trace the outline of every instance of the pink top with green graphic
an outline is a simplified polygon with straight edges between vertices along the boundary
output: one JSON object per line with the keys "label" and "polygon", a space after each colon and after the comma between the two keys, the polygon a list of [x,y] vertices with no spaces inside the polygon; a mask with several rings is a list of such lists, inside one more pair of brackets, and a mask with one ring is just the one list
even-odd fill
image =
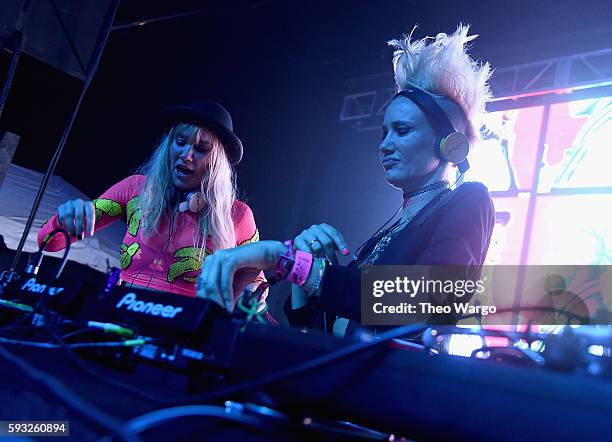
{"label": "pink top with green graphic", "polygon": [[[127,230],[120,249],[121,278],[128,283],[143,287],[190,296],[196,296],[195,283],[201,268],[199,257],[201,242],[194,247],[195,232],[198,227],[198,215],[189,211],[176,213],[173,234],[169,237],[169,220],[166,216],[162,221],[157,232],[150,237],[145,237],[140,227],[141,217],[137,202],[146,178],[141,175],[133,175],[114,185],[93,202],[95,209],[95,231],[101,229],[122,218],[127,221]],[[244,202],[236,201],[233,207],[232,216],[236,230],[237,246],[260,240],[251,209]],[[234,295],[238,296],[249,283],[261,281],[262,274],[255,279],[256,273],[250,272],[238,276],[234,282]],[[57,213],[40,230],[38,234],[39,246],[49,233],[60,226]],[[46,251],[62,250],[66,246],[64,236],[57,235],[47,243]],[[206,239],[206,257],[214,252],[210,235]],[[70,239],[73,243],[76,238]]]}

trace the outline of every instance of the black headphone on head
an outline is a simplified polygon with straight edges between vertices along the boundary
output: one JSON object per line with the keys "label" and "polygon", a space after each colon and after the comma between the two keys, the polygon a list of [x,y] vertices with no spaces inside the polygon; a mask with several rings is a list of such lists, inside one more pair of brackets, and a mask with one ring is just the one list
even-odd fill
{"label": "black headphone on head", "polygon": [[467,158],[470,147],[470,142],[466,135],[460,132],[456,131],[442,107],[435,101],[431,95],[423,90],[416,87],[411,87],[395,93],[394,99],[401,95],[411,100],[423,111],[438,134],[435,144],[435,151],[437,156],[441,159],[457,165],[460,173],[464,173],[470,168]]}

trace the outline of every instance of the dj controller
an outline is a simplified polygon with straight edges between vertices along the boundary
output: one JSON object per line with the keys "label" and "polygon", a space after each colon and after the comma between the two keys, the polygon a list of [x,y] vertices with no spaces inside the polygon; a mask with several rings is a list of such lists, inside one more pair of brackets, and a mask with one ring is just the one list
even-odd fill
{"label": "dj controller", "polygon": [[[513,440],[608,440],[612,421],[612,335],[609,328],[567,328],[558,333],[514,332],[452,327],[403,326],[374,335],[365,331],[345,339],[260,323],[242,312],[231,315],[207,300],[117,285],[116,273],[106,278],[81,280],[44,279],[32,274],[3,275],[0,297],[0,371],[2,378],[0,421],[69,421],[71,440],[263,440]],[[485,340],[488,336],[507,341],[504,347],[495,348],[483,344],[464,355],[452,350],[447,337]]]}

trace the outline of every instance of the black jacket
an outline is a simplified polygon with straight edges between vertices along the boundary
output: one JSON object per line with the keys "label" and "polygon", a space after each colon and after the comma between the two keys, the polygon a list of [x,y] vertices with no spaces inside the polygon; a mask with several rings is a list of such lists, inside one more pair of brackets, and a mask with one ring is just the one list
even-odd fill
{"label": "black jacket", "polygon": [[[375,265],[457,265],[466,266],[467,271],[479,273],[468,276],[475,278],[479,277],[480,267],[484,262],[489,245],[495,221],[495,212],[490,195],[485,186],[479,183],[465,183],[453,191],[448,190],[438,195],[410,221],[381,253],[376,260]],[[302,326],[312,326],[318,313],[326,312],[332,317],[339,316],[356,321],[360,321],[360,269],[357,264],[359,259],[346,266],[327,267],[322,285],[320,297],[313,297],[307,305],[299,309],[291,309],[289,300],[285,309],[291,325]],[[383,232],[372,239],[361,252],[359,258],[367,256]]]}

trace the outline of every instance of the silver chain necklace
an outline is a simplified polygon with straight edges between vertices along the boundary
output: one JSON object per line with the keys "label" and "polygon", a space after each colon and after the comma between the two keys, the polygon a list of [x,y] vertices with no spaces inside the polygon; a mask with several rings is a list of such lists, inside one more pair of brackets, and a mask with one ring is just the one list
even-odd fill
{"label": "silver chain necklace", "polygon": [[[378,240],[372,251],[359,265],[360,268],[365,265],[370,265],[374,263],[382,252],[405,226],[422,210],[422,207],[403,221],[399,220],[393,225],[389,227],[382,237]],[[450,185],[448,181],[440,181],[404,194],[404,198],[410,198],[424,193],[446,189]]]}

